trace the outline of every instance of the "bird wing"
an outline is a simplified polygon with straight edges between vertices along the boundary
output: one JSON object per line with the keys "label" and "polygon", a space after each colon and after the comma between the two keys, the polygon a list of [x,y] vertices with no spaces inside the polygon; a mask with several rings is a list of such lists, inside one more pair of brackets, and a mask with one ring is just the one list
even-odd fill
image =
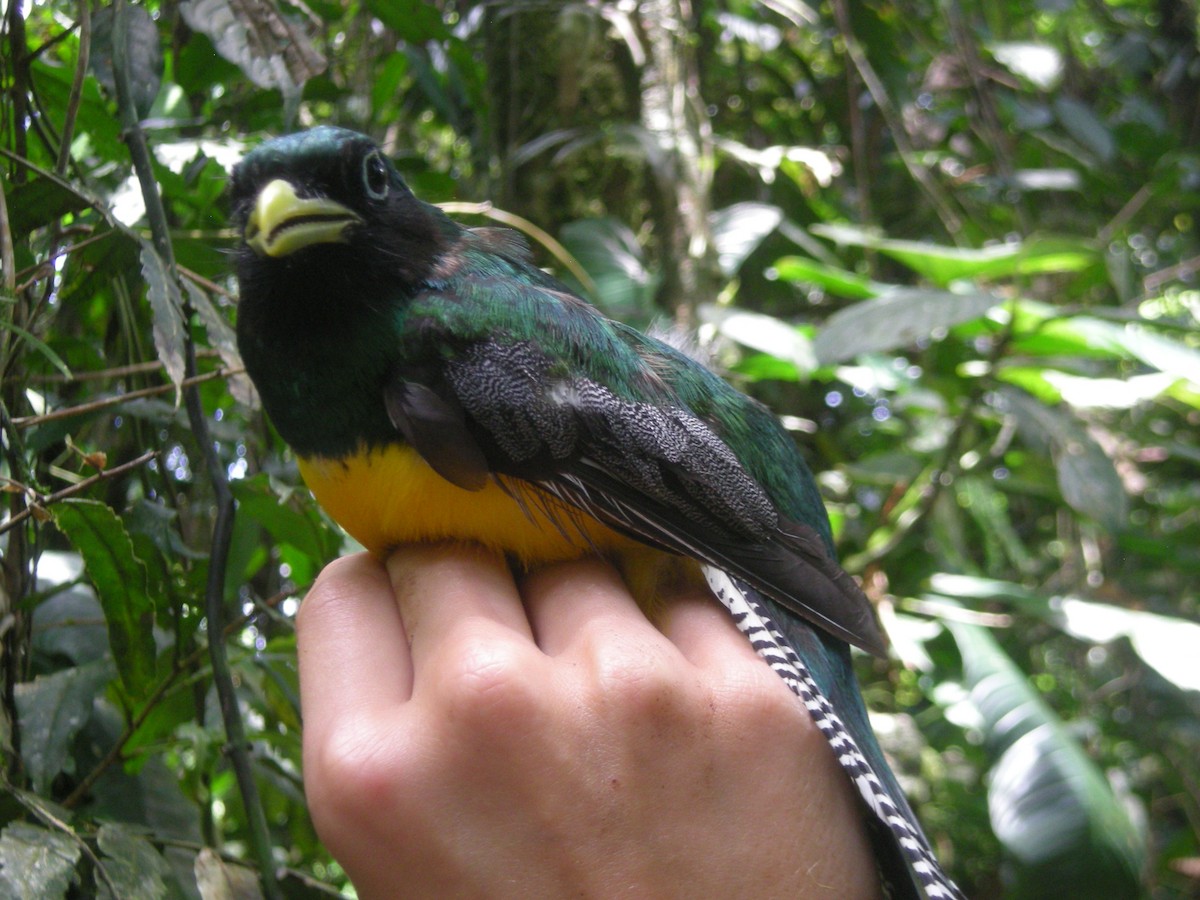
{"label": "bird wing", "polygon": [[488,337],[442,355],[439,364],[401,365],[385,389],[385,402],[393,424],[439,474],[461,487],[478,490],[490,475],[522,479],[620,531],[652,545],[701,560],[739,576],[792,611],[843,640],[880,655],[885,647],[869,604],[853,580],[833,560],[816,528],[781,515],[768,495],[709,424],[683,406],[621,397],[611,388],[554,361],[533,342]]}

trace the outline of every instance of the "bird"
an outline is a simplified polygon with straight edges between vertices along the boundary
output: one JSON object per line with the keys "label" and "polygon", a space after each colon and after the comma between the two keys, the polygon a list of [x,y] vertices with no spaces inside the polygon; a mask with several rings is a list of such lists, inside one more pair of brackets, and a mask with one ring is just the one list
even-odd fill
{"label": "bird", "polygon": [[961,898],[937,860],[873,733],[851,665],[850,645],[884,656],[887,646],[868,599],[836,560],[828,517],[813,476],[795,442],[767,407],[743,394],[689,354],[608,317],[534,263],[526,241],[511,229],[464,226],[412,193],[388,155],[370,138],[350,130],[324,125],[266,141],[248,153],[230,175],[231,218],[240,235],[233,257],[238,288],[237,337],[240,355],[274,427],[295,454],[301,476],[322,508],[365,548],[381,557],[400,543],[449,539],[482,543],[524,566],[597,554],[616,561],[635,596],[646,606],[665,579],[702,578],[764,660],[803,703],[858,790],[884,888],[890,897]]}

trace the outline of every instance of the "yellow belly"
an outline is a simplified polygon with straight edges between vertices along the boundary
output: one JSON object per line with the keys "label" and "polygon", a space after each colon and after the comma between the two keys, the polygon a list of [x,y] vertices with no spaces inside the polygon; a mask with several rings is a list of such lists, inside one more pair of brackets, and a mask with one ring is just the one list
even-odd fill
{"label": "yellow belly", "polygon": [[411,447],[396,445],[339,459],[312,457],[299,460],[300,474],[322,507],[364,547],[381,556],[400,543],[448,539],[472,541],[516,557],[528,564],[569,559],[589,553],[644,549],[641,545],[524,483],[517,489],[525,507],[492,480],[481,491],[465,491],[441,477]]}
{"label": "yellow belly", "polygon": [[441,477],[411,447],[396,445],[339,459],[312,457],[299,459],[300,474],[319,503],[341,526],[373,554],[382,557],[397,545],[410,542],[446,540],[472,541],[506,554],[525,567],[600,553],[619,567],[633,596],[650,612],[664,589],[704,583],[698,567],[693,561],[662,552],[620,534],[592,518],[523,483],[509,485],[522,498],[523,504],[492,480],[481,491],[465,491]]}

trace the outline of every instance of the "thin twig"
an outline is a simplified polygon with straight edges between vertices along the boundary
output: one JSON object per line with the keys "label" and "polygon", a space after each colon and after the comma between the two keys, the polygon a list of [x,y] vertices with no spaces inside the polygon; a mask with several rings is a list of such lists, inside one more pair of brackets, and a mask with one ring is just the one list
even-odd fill
{"label": "thin twig", "polygon": [[[86,238],[64,247],[60,246],[54,247],[37,262],[23,269],[17,273],[17,277],[23,281],[18,285],[18,290],[24,290],[43,278],[53,274],[55,264],[60,257],[64,257],[90,244],[104,239],[114,234],[110,229],[96,233],[92,233]],[[93,232],[89,226],[76,226],[71,229],[62,229],[61,236],[75,231]]]}
{"label": "thin twig", "polygon": [[[945,5],[951,35],[964,68],[970,77],[978,105],[979,135],[991,151],[993,161],[1005,184],[1012,184],[1014,177],[1012,159],[1013,155],[1007,133],[1000,120],[989,79],[984,77],[985,70],[984,63],[979,54],[977,39],[972,31],[959,2],[955,0]],[[1026,195],[1023,191],[1012,205],[1021,232],[1026,235],[1030,229],[1025,199]]]}
{"label": "thin twig", "polygon": [[177,271],[183,276],[212,293],[215,293],[232,300],[236,300],[236,296],[227,289],[197,273],[177,263],[176,264]]}
{"label": "thin twig", "polygon": [[1098,233],[1097,240],[1101,245],[1107,245],[1112,239],[1145,205],[1151,198],[1154,192],[1152,184],[1148,183],[1139,188],[1122,207],[1117,213]]}
{"label": "thin twig", "polygon": [[119,896],[115,885],[100,860],[90,846],[71,826],[56,815],[37,798],[37,802],[29,795],[24,792],[12,791],[14,795],[22,805],[45,824],[50,825],[67,835],[80,846],[85,855],[89,858],[100,877],[113,897]]}
{"label": "thin twig", "polygon": [[[164,367],[160,359],[141,363],[136,363],[104,369],[74,371],[69,377],[59,373],[32,374],[26,377],[26,381],[31,384],[71,384],[90,381],[113,380],[135,375],[161,371]],[[219,351],[212,349],[205,349],[197,352],[198,358],[214,358],[219,356]],[[223,374],[232,375],[240,374],[242,369],[226,370]],[[213,373],[208,373],[201,378],[215,377]],[[164,386],[164,390],[173,389],[174,385]]]}
{"label": "thin twig", "polygon": [[450,214],[480,215],[494,220],[529,234],[540,243],[569,270],[589,294],[595,295],[596,289],[594,281],[564,246],[551,235],[529,220],[510,212],[496,208],[489,202],[474,203],[466,202],[445,202],[437,205],[444,211]]}
{"label": "thin twig", "polygon": [[833,6],[846,51],[888,127],[902,162],[912,177],[929,197],[949,236],[958,242],[962,231],[963,221],[951,198],[926,168],[917,162],[915,150],[908,138],[902,117],[898,115],[884,84],[867,57],[852,29],[848,10],[845,0],[836,0]]}
{"label": "thin twig", "polygon": [[1193,256],[1174,265],[1148,275],[1144,280],[1144,287],[1147,294],[1156,291],[1163,285],[1173,280],[1184,278],[1200,271],[1200,256]]}
{"label": "thin twig", "polygon": [[0,525],[0,534],[3,534],[39,510],[43,510],[47,507],[81,493],[98,483],[121,475],[148,462],[158,455],[158,451],[147,451],[136,458],[120,465],[105,469],[74,484],[48,495],[38,496],[32,489],[22,485],[27,495],[32,494],[32,498],[28,506]]}
{"label": "thin twig", "polygon": [[0,264],[3,268],[3,285],[6,294],[10,296],[16,295],[15,253],[7,204],[3,183],[0,183]]}
{"label": "thin twig", "polygon": [[[26,428],[62,419],[93,412],[133,400],[165,393],[174,392],[177,387],[173,384],[166,384],[130,391],[126,393],[103,398],[76,406],[63,408],[39,415],[20,417],[12,421],[16,428]],[[221,369],[187,378],[180,383],[180,388],[186,389],[207,381],[242,374],[243,369]]]}
{"label": "thin twig", "polygon": [[1011,314],[1003,332],[996,338],[986,361],[986,371],[976,382],[956,420],[941,456],[930,473],[916,505],[903,512],[894,523],[892,533],[880,544],[846,559],[845,566],[848,571],[862,572],[888,555],[923,521],[933,508],[943,489],[951,483],[959,465],[959,446],[984,394],[986,383],[1013,339],[1016,316]]}
{"label": "thin twig", "polygon": [[79,49],[74,77],[65,114],[56,168],[58,174],[65,174],[70,161],[70,150],[76,119],[81,102],[83,87],[88,69],[90,53],[91,25],[90,0],[79,0],[77,5],[79,12]]}
{"label": "thin twig", "polygon": [[[159,702],[175,685],[182,674],[191,670],[208,652],[208,645],[197,648],[179,660],[172,670],[150,694],[138,714],[129,721],[123,731],[106,753],[61,803],[70,810],[79,804],[98,779],[113,765],[122,759],[125,746],[149,716]],[[245,626],[254,616],[243,614],[225,626],[217,640],[222,642]],[[294,591],[280,593],[262,603],[275,606]],[[210,635],[209,644],[214,639]]]}

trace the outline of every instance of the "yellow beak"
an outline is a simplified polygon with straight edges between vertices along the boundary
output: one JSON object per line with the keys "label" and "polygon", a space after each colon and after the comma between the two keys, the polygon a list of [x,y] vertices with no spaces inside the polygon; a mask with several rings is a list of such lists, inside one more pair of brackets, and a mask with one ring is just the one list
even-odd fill
{"label": "yellow beak", "polygon": [[322,243],[346,243],[349,227],[362,221],[361,217],[340,203],[323,198],[299,198],[292,184],[282,179],[277,179],[270,182],[259,192],[244,231],[245,242],[260,256],[283,257],[310,245]]}

